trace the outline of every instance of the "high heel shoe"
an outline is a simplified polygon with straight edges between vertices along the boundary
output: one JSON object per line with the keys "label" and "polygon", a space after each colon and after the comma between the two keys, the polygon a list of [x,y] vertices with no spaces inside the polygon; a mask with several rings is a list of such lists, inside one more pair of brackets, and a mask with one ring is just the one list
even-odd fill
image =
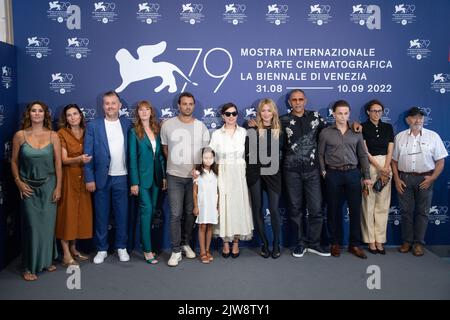
{"label": "high heel shoe", "polygon": [[264,258],[269,258],[270,254],[270,252],[267,245],[263,244],[261,248],[260,255]]}
{"label": "high heel shoe", "polygon": [[369,246],[367,250],[372,254],[377,254],[378,252],[378,250],[376,249],[371,249]]}
{"label": "high heel shoe", "polygon": [[281,256],[281,252],[280,247],[279,245],[274,245],[273,248],[272,253],[271,255],[273,259],[276,259],[280,257]]}
{"label": "high heel shoe", "polygon": [[228,252],[224,252],[223,250],[225,249],[223,247],[222,251],[222,255],[225,259],[226,258],[230,257],[231,253],[231,250],[228,243]]}
{"label": "high heel shoe", "polygon": [[146,259],[146,262],[149,264],[156,264],[160,262],[154,257],[152,258]]}
{"label": "high heel shoe", "polygon": [[[232,258],[236,258],[239,257],[240,253],[239,251],[237,253],[231,252],[231,254]],[[236,243],[236,245],[239,250],[238,244],[240,242],[236,241],[233,241],[233,248]]]}
{"label": "high heel shoe", "polygon": [[159,260],[157,260],[155,255],[151,255],[153,256],[151,258],[147,258],[144,253],[144,258],[147,263],[150,264],[155,264],[159,263]]}

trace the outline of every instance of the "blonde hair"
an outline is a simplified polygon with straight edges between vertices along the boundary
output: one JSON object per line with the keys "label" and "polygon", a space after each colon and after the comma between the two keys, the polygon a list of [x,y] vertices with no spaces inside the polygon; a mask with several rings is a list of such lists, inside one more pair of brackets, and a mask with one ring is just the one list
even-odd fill
{"label": "blonde hair", "polygon": [[272,112],[273,116],[270,127],[272,132],[272,135],[277,138],[279,137],[281,128],[278,111],[277,107],[275,103],[272,99],[266,98],[262,99],[261,99],[258,105],[257,109],[256,122],[258,130],[260,136],[263,136],[265,131],[262,129],[265,129],[262,118],[261,117],[262,110],[265,105],[269,105],[269,110]]}

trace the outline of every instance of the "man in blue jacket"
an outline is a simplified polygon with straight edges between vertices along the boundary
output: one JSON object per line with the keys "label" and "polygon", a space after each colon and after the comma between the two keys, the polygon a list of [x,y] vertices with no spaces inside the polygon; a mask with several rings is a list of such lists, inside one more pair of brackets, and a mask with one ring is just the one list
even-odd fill
{"label": "man in blue jacket", "polygon": [[110,90],[103,95],[103,102],[104,118],[98,118],[88,123],[84,140],[84,152],[92,157],[92,161],[85,165],[85,173],[86,189],[94,194],[95,214],[95,242],[98,251],[94,259],[95,264],[103,263],[107,256],[108,244],[108,229],[109,217],[111,208],[114,216],[116,230],[115,245],[121,262],[129,261],[129,256],[126,249],[127,245],[128,211],[128,190],[126,157],[127,143],[127,133],[132,123],[126,118],[119,118],[119,111],[121,107],[120,99],[117,93]]}

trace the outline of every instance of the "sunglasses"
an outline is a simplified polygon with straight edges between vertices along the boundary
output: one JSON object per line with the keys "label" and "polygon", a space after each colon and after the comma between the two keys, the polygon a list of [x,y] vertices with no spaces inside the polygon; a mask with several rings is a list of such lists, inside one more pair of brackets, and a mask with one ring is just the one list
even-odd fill
{"label": "sunglasses", "polygon": [[234,117],[238,115],[238,112],[236,111],[232,112],[224,112],[224,115],[227,117],[234,116]]}

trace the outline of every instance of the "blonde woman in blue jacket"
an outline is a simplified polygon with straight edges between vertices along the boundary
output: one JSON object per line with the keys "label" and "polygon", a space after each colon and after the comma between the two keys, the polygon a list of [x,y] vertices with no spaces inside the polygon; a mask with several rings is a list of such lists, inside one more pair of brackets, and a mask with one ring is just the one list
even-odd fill
{"label": "blonde woman in blue jacket", "polygon": [[141,241],[145,259],[150,264],[154,264],[158,263],[152,251],[151,238],[151,231],[152,217],[155,210],[160,189],[166,190],[165,163],[159,133],[160,129],[157,120],[157,115],[153,106],[147,101],[140,101],[137,105],[135,112],[136,120],[128,135],[129,159],[129,173],[131,194],[139,197],[139,208],[141,231]]}

